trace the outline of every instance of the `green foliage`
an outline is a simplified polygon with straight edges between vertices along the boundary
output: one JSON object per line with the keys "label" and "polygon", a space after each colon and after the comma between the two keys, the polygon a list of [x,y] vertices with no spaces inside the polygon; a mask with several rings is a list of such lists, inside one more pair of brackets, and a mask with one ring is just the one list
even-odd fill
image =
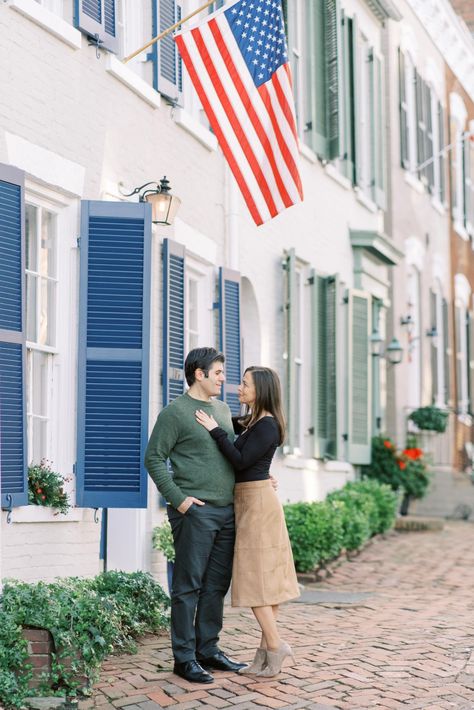
{"label": "green foliage", "polygon": [[152,536],[152,545],[154,549],[160,550],[168,561],[174,562],[175,558],[175,551],[171,527],[169,521],[165,520],[161,525],[154,528]]}
{"label": "green foliage", "polygon": [[48,629],[53,636],[56,652],[53,658],[51,678],[54,690],[63,695],[74,696],[85,681],[90,684],[97,678],[101,662],[113,651],[134,651],[133,638],[139,634],[167,627],[169,622],[169,598],[148,573],[106,572],[93,579],[66,578],[53,583],[30,584],[12,581],[5,585],[0,603],[0,699],[10,707],[19,707],[26,694],[33,694],[27,687],[29,675],[24,673],[27,648],[21,637],[21,627],[26,626]]}
{"label": "green foliage", "polygon": [[445,432],[447,426],[449,412],[434,406],[425,406],[415,410],[410,414],[409,419],[416,425],[418,429],[441,433]]}
{"label": "green foliage", "polygon": [[398,461],[396,446],[390,438],[383,436],[377,436],[372,438],[371,464],[362,467],[363,476],[373,479],[390,486],[394,491],[400,489],[402,482],[402,476]]}
{"label": "green foliage", "polygon": [[28,468],[28,503],[42,506],[51,507],[62,513],[67,513],[70,507],[69,499],[63,488],[66,481],[61,474],[54,472],[46,461],[43,461],[39,464],[33,465]]}
{"label": "green foliage", "polygon": [[312,570],[321,563],[334,558],[344,549],[352,551],[357,549],[374,534],[384,532],[392,527],[395,521],[398,498],[389,486],[367,480],[354,483],[349,483],[342,489],[331,493],[325,501],[320,503],[298,503],[285,505],[284,510],[296,568],[300,573]]}
{"label": "green foliage", "polygon": [[425,495],[430,483],[430,477],[428,469],[422,457],[417,459],[406,460],[406,467],[403,472],[403,482],[402,486],[405,494],[412,498],[421,498]]}

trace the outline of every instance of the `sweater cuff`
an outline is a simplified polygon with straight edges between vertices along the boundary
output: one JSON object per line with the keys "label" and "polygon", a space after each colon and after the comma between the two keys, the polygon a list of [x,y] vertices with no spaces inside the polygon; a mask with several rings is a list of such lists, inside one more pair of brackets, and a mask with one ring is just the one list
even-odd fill
{"label": "sweater cuff", "polygon": [[209,432],[213,439],[218,440],[218,439],[227,438],[228,436],[226,431],[219,427],[217,427],[209,431]]}

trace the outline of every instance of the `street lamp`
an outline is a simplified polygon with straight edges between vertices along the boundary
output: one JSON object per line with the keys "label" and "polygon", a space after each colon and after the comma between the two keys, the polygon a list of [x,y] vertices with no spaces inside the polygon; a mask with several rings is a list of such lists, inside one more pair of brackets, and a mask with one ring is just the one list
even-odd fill
{"label": "street lamp", "polygon": [[[165,176],[158,182],[151,181],[135,188],[132,192],[127,194],[122,193],[125,197],[129,197],[138,194],[140,202],[148,202],[152,208],[152,221],[154,224],[171,225],[175,217],[181,203],[181,199],[172,194],[169,182]],[[154,185],[155,187],[148,187]]]}
{"label": "street lamp", "polygon": [[403,353],[403,349],[400,343],[397,338],[393,337],[386,349],[386,356],[391,365],[395,365],[400,363],[402,359]]}
{"label": "street lamp", "polygon": [[376,357],[380,357],[382,353],[382,346],[383,340],[378,330],[374,329],[369,339],[371,352],[372,356]]}

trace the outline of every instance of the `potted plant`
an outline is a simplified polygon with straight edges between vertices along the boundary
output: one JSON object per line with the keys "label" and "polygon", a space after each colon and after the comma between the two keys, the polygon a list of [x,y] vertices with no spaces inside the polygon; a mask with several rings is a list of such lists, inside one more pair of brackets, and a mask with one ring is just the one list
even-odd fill
{"label": "potted plant", "polygon": [[426,406],[414,410],[409,416],[409,420],[413,422],[419,430],[432,431],[439,433],[445,432],[447,425],[449,412],[434,406]]}
{"label": "potted plant", "polygon": [[409,442],[406,448],[399,454],[398,464],[402,474],[402,481],[403,497],[400,512],[401,515],[407,515],[410,502],[413,499],[421,498],[425,495],[429,485],[430,478],[426,461],[423,450],[415,446],[410,445],[414,442]]}
{"label": "potted plant", "polygon": [[67,494],[64,490],[64,484],[68,480],[58,473],[52,470],[48,462],[43,460],[38,464],[33,464],[28,469],[28,502],[30,504],[54,508],[59,513],[66,514],[71,506]]}
{"label": "potted plant", "polygon": [[165,520],[161,525],[154,527],[152,535],[152,547],[162,552],[167,561],[167,578],[169,592],[171,596],[173,570],[175,557],[175,551],[171,527],[169,521]]}

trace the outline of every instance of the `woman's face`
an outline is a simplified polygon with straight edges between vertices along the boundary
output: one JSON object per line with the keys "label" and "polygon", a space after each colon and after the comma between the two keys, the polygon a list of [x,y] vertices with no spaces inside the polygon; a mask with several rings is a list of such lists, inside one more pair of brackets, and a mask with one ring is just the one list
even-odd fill
{"label": "woman's face", "polygon": [[246,372],[243,377],[242,383],[239,385],[238,390],[239,399],[242,404],[245,404],[251,407],[254,405],[256,397],[256,392],[254,383],[253,378],[250,372]]}

